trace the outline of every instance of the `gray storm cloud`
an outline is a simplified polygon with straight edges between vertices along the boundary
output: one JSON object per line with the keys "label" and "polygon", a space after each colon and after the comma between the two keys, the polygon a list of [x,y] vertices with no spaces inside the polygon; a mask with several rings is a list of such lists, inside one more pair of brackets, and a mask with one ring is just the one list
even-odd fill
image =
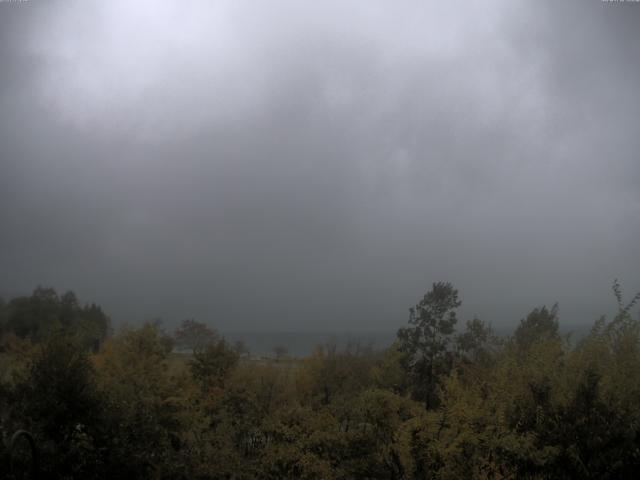
{"label": "gray storm cloud", "polygon": [[464,318],[475,314],[495,324],[512,324],[535,306],[559,301],[564,322],[587,323],[612,309],[611,281],[618,276],[629,291],[639,287],[640,179],[639,143],[640,93],[640,5],[594,2],[298,2],[169,2],[149,1],[69,1],[0,3],[0,293],[25,293],[39,283],[76,291],[82,299],[98,301],[120,322],[160,316],[170,320],[195,317],[227,330],[393,330],[406,321],[406,312],[436,280],[451,280],[460,289]]}

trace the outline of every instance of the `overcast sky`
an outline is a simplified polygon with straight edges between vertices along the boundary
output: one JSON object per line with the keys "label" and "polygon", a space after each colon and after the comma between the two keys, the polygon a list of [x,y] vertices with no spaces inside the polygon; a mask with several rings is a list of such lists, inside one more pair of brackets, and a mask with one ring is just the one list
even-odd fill
{"label": "overcast sky", "polygon": [[607,3],[596,0],[566,1],[254,1],[66,0],[9,2],[0,0],[0,293],[6,297],[29,292],[38,284],[74,290],[82,300],[99,302],[117,323],[160,317],[172,322],[191,316],[225,330],[394,330],[407,321],[408,311],[437,280],[451,281],[460,291],[462,321],[475,315],[496,325],[514,324],[534,307],[559,301],[561,321],[590,323],[615,307],[610,282],[618,277],[629,298],[640,286],[640,2]]}

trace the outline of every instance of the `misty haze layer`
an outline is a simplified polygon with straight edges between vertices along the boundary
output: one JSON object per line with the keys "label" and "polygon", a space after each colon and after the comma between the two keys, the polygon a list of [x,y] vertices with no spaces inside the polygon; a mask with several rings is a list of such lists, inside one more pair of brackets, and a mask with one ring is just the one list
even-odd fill
{"label": "misty haze layer", "polygon": [[450,281],[460,290],[462,319],[475,315],[495,325],[513,324],[535,306],[560,302],[560,321],[585,324],[614,309],[611,281],[618,276],[629,294],[640,287],[640,4],[591,1],[480,2],[276,1],[34,1],[0,4],[0,295],[29,293],[38,283],[76,291],[81,299],[99,302],[117,323],[162,317],[170,321],[193,317],[223,330],[393,330],[407,321],[407,311],[437,280]]}

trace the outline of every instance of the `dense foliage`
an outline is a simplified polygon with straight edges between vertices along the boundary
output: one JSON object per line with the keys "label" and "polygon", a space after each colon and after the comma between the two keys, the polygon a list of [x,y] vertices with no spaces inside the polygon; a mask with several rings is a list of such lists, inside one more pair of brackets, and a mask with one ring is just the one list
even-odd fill
{"label": "dense foliage", "polygon": [[[481,319],[472,319],[457,333],[458,292],[449,283],[437,283],[411,311],[408,326],[399,331],[397,341],[382,353],[355,345],[344,349],[322,344],[307,358],[297,359],[278,354],[277,361],[247,357],[242,346],[231,345],[205,325],[189,319],[171,337],[155,322],[109,334],[108,319],[97,306],[80,306],[72,293],[59,296],[51,289],[37,289],[32,296],[0,303],[0,436],[0,477],[10,478],[20,473],[19,461],[11,474],[8,449],[12,432],[27,429],[37,442],[42,478],[265,479],[633,478],[640,463],[640,322],[630,315],[637,297],[625,306],[617,283],[613,286],[620,306],[614,317],[597,321],[589,335],[573,346],[558,333],[558,307],[535,309],[522,320],[511,337],[498,339]],[[193,347],[192,353],[174,350],[176,336],[180,345]],[[29,456],[25,444],[11,454]]]}

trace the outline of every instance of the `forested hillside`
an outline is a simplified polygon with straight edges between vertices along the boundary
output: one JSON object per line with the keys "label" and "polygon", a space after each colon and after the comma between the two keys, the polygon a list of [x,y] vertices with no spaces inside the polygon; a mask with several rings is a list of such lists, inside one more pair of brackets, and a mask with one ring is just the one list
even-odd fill
{"label": "forested hillside", "polygon": [[[106,479],[127,478],[180,479],[306,479],[632,478],[640,465],[640,323],[633,313],[638,296],[625,303],[617,282],[613,285],[619,311],[594,323],[590,334],[575,345],[559,334],[558,307],[538,307],[523,318],[511,336],[498,339],[482,319],[459,320],[456,311],[462,301],[450,283],[436,283],[410,311],[407,326],[399,331],[395,343],[382,352],[358,345],[340,349],[322,344],[308,358],[291,358],[284,353],[271,360],[252,358],[241,345],[231,345],[209,325],[187,320],[174,332],[165,332],[157,322],[111,332],[108,318],[97,305],[82,306],[71,292],[59,296],[53,289],[37,288],[31,296],[0,302],[0,477],[19,478],[35,466],[26,438],[31,435],[37,450],[40,478]],[[30,432],[11,441],[14,431]]]}

